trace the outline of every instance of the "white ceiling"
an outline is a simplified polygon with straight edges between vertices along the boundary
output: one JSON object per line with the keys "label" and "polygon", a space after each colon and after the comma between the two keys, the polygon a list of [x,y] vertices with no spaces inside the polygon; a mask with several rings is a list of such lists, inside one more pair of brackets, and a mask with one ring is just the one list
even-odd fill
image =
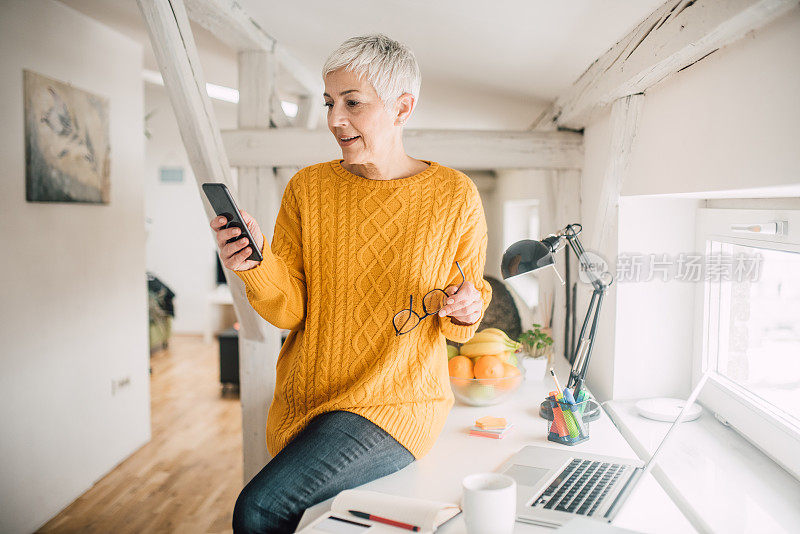
{"label": "white ceiling", "polygon": [[665,0],[494,0],[390,0],[357,2],[262,0],[238,0],[241,5],[267,32],[289,48],[314,72],[319,72],[328,54],[347,38],[365,33],[380,32],[409,45],[414,51],[421,66],[424,91],[426,81],[456,87],[466,84],[475,88],[495,91],[499,97],[525,98],[552,101],[574,82],[591,63],[658,7]]}
{"label": "white ceiling", "polygon": [[[315,73],[319,72],[328,54],[347,37],[378,31],[407,44],[414,50],[422,70],[421,111],[428,112],[424,127],[459,127],[452,118],[456,114],[473,112],[486,114],[481,124],[465,123],[463,127],[490,125],[490,116],[506,114],[500,121],[515,128],[524,128],[542,109],[570,86],[590,64],[660,5],[665,0],[508,0],[489,2],[485,0],[391,0],[354,2],[265,0],[236,0],[266,30]],[[60,0],[65,4],[144,44],[144,68],[158,70],[135,0]],[[206,81],[231,87],[237,87],[236,54],[207,31],[193,24]]]}
{"label": "white ceiling", "polygon": [[[135,0],[58,0],[62,3],[100,22],[142,44],[144,50],[143,65],[145,69],[158,71],[159,69],[154,56],[148,34]],[[212,34],[196,24],[192,23],[192,30],[199,53],[206,81],[215,84],[236,88],[238,84],[237,75],[237,61],[236,52],[220,41]]]}

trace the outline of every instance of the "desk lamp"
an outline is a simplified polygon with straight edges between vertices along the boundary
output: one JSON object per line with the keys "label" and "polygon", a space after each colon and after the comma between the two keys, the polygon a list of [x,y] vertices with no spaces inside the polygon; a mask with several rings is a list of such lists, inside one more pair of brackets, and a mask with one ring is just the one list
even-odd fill
{"label": "desk lamp", "polygon": [[[608,272],[596,273],[596,264],[591,263],[578,237],[582,230],[582,225],[576,223],[568,225],[557,233],[549,235],[540,241],[532,240],[522,240],[513,244],[504,252],[501,265],[501,271],[503,279],[517,276],[551,266],[555,269],[554,253],[569,244],[579,260],[582,273],[586,276],[594,289],[576,346],[571,348],[572,362],[567,388],[573,388],[576,399],[583,386],[595,338],[599,314],[604,294],[613,282],[613,276]],[[597,419],[600,414],[599,404],[591,398],[583,417],[586,422]],[[540,404],[540,414],[543,418],[553,420],[549,401],[545,400]]]}

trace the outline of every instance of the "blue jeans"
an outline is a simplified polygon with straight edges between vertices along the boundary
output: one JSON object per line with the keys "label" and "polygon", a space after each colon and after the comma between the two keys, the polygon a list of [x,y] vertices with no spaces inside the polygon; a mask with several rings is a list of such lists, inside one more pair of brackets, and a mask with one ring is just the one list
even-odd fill
{"label": "blue jeans", "polygon": [[316,416],[244,487],[235,504],[232,523],[234,534],[257,533],[294,532],[306,508],[336,495],[342,490],[352,488],[400,470],[416,459],[409,451],[384,430],[360,415],[345,411],[333,411]]}

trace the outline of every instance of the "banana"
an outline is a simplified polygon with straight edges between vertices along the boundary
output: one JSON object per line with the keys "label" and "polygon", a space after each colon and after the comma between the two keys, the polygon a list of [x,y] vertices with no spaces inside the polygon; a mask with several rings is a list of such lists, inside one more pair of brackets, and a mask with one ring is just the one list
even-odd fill
{"label": "banana", "polygon": [[496,329],[491,329],[494,331],[481,331],[476,333],[467,343],[500,342],[504,344],[509,348],[515,350],[519,349],[522,345],[520,343],[512,340],[501,333],[503,332]]}
{"label": "banana", "polygon": [[492,332],[486,332],[482,331],[475,334],[473,336],[467,343],[488,342],[495,342],[493,341],[501,342],[507,345],[507,341],[504,337]]}
{"label": "banana", "polygon": [[503,331],[499,329],[495,328],[488,328],[481,331],[476,334],[488,334],[503,338],[507,343],[516,345],[521,346],[518,342],[512,339]]}
{"label": "banana", "polygon": [[510,339],[505,332],[499,329],[495,328],[486,328],[477,333],[489,333],[501,336],[505,339]]}
{"label": "banana", "polygon": [[[501,339],[500,337],[493,334],[488,335],[484,334],[479,337],[477,334],[468,341],[461,347],[472,345],[495,344],[502,346],[502,350],[514,352],[518,351],[522,346],[522,344],[515,341],[510,341],[505,339]],[[483,348],[478,350],[484,350]]]}
{"label": "banana", "polygon": [[461,346],[460,354],[467,356],[482,355],[494,355],[507,351],[508,347],[505,343],[497,341],[490,342],[484,342],[468,343]]}

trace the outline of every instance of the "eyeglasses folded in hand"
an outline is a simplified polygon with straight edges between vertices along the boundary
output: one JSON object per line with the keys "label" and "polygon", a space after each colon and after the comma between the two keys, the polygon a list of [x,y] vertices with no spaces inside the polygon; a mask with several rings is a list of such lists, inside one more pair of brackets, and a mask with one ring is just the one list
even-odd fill
{"label": "eyeglasses folded in hand", "polygon": [[[408,333],[414,328],[419,325],[422,320],[431,315],[437,314],[446,304],[447,300],[450,296],[443,289],[433,289],[426,294],[422,300],[422,306],[424,315],[420,316],[413,309],[413,295],[410,296],[410,303],[408,308],[397,313],[393,318],[393,323],[397,336]],[[456,290],[457,293],[465,281],[465,277],[458,261],[455,262],[463,279]]]}

